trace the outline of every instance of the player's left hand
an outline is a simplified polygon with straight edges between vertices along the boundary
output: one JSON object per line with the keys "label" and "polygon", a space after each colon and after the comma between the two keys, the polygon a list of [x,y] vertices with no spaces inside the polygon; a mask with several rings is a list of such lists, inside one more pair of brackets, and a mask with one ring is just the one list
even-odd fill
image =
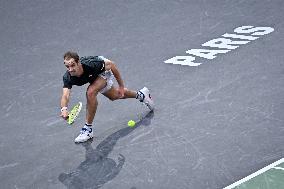
{"label": "player's left hand", "polygon": [[63,110],[60,115],[63,119],[67,120],[68,118],[69,112],[67,110]]}
{"label": "player's left hand", "polygon": [[119,98],[123,98],[124,96],[124,87],[122,86],[121,85],[118,89]]}

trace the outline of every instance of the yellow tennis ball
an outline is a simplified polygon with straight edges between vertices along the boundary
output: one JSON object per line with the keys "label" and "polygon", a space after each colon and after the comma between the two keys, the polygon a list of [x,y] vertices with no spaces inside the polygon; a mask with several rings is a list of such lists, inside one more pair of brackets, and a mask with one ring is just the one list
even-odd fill
{"label": "yellow tennis ball", "polygon": [[131,120],[129,121],[128,122],[128,126],[130,127],[134,127],[136,123],[135,121]]}

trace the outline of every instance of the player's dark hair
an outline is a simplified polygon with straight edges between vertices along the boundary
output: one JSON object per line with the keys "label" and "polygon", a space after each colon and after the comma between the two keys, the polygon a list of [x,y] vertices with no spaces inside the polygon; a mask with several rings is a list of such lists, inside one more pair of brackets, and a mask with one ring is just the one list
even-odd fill
{"label": "player's dark hair", "polygon": [[64,55],[64,60],[68,60],[72,58],[78,63],[79,61],[79,55],[75,52],[71,51],[67,51]]}

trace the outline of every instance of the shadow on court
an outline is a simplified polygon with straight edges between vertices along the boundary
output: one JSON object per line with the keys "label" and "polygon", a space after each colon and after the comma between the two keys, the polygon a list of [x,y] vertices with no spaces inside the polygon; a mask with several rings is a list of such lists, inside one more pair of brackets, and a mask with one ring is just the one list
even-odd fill
{"label": "shadow on court", "polygon": [[93,140],[80,144],[85,148],[86,152],[86,159],[79,165],[77,169],[69,173],[61,173],[58,177],[59,181],[64,184],[67,188],[72,189],[77,189],[90,188],[95,189],[100,188],[104,184],[111,180],[117,175],[118,175],[123,166],[125,162],[125,157],[121,154],[119,154],[118,158],[118,165],[115,160],[107,157],[113,149],[115,145],[119,139],[128,135],[137,128],[142,125],[146,126],[151,124],[151,120],[154,116],[154,112],[151,111],[137,123],[135,128],[128,127],[121,129],[110,135],[105,139],[94,149],[91,144]]}

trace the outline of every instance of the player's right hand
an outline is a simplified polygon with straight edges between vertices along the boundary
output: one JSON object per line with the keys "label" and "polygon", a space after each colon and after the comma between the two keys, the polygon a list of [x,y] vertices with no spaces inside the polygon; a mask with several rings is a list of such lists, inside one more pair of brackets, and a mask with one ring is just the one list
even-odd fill
{"label": "player's right hand", "polygon": [[64,119],[66,120],[69,116],[69,112],[66,110],[64,110],[62,111],[60,116]]}

